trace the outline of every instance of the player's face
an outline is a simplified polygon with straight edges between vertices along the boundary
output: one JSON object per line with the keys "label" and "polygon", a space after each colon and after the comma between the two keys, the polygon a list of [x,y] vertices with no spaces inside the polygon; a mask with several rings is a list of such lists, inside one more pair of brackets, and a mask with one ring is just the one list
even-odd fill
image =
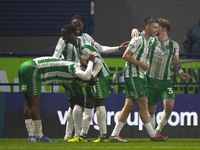
{"label": "player's face", "polygon": [[72,25],[76,27],[76,35],[79,36],[82,34],[84,27],[84,23],[79,19],[73,19],[71,23]]}
{"label": "player's face", "polygon": [[64,29],[61,29],[61,36],[63,40],[64,40],[66,44],[71,43],[73,39],[73,34],[69,33]]}
{"label": "player's face", "polygon": [[86,59],[82,59],[80,56],[80,62],[82,66],[85,66],[83,68],[87,66],[87,60]]}
{"label": "player's face", "polygon": [[159,24],[158,32],[156,36],[159,36],[161,33],[161,26]]}
{"label": "player's face", "polygon": [[165,33],[166,29],[166,28],[159,25],[159,29],[158,36],[163,35]]}
{"label": "player's face", "polygon": [[158,23],[152,23],[152,24],[148,26],[148,31],[149,35],[153,37],[157,35],[159,30],[159,26]]}

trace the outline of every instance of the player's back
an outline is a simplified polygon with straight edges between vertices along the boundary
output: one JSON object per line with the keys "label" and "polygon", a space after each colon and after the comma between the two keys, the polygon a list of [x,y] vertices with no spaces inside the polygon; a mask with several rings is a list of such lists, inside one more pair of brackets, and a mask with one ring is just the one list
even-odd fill
{"label": "player's back", "polygon": [[37,65],[39,76],[40,74],[41,83],[44,85],[51,83],[70,83],[74,80],[73,71],[75,63],[74,62],[61,60],[51,57],[41,57],[34,59],[34,60]]}

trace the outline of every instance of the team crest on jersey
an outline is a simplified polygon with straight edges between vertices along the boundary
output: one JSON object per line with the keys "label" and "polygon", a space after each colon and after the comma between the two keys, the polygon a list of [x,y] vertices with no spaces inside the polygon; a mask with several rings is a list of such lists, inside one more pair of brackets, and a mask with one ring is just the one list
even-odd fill
{"label": "team crest on jersey", "polygon": [[168,45],[167,44],[166,49],[170,49],[170,46]]}

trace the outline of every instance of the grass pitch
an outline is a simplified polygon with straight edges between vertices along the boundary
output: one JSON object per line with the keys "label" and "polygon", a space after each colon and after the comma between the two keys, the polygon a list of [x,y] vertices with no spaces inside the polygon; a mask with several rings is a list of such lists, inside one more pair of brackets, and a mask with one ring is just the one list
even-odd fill
{"label": "grass pitch", "polygon": [[63,139],[55,139],[58,141],[55,143],[30,143],[25,139],[0,139],[0,150],[69,150],[80,150],[84,149],[95,150],[130,150],[128,149],[135,150],[164,150],[194,150],[200,150],[200,139],[168,139],[167,141],[163,142],[152,142],[148,139],[128,139],[128,142],[126,143],[106,142],[108,143],[95,143],[91,142],[85,143],[68,143],[63,141]]}

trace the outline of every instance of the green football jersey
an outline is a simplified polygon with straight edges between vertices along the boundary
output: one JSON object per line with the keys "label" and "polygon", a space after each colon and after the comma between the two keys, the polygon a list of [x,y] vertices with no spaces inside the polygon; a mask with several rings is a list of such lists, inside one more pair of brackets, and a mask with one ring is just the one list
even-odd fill
{"label": "green football jersey", "polygon": [[169,38],[163,42],[159,41],[157,37],[156,36],[152,42],[152,44],[150,50],[149,61],[149,65],[150,69],[147,72],[147,76],[149,76],[149,77],[161,80],[170,80],[171,78],[171,73],[170,66],[174,55],[178,55],[179,53],[179,47],[178,43],[174,41]]}
{"label": "green football jersey", "polygon": [[101,55],[97,49],[94,43],[92,42],[94,41],[90,41],[86,36],[79,36],[78,39],[79,46],[78,47],[79,50],[77,50],[81,52],[79,53],[83,53],[81,54],[86,56],[88,52],[92,52],[95,56],[95,59],[100,59],[103,65],[103,66],[101,70],[102,71],[104,76],[107,77],[105,76],[109,76],[110,72],[109,68],[108,67],[104,61]]}
{"label": "green football jersey", "polygon": [[[146,62],[149,49],[149,43],[150,39],[147,40],[142,33],[140,36],[132,38],[129,44],[127,49],[131,51],[132,53],[133,51],[133,57],[137,60],[144,63]],[[125,68],[125,78],[134,77],[144,78],[144,72],[140,67],[135,65],[136,64],[130,64],[127,60]]]}
{"label": "green football jersey", "polygon": [[71,83],[75,78],[76,67],[75,62],[68,61],[64,61],[57,59],[56,59],[52,57],[42,57],[32,60],[36,63],[37,71],[39,74],[39,75],[41,82],[42,85],[46,85],[52,83]]}
{"label": "green football jersey", "polygon": [[67,44],[67,46],[62,38],[60,38],[56,46],[55,51],[53,57],[59,58],[60,57],[69,61],[74,61],[78,63],[80,62],[80,55],[75,46],[70,43]]}

